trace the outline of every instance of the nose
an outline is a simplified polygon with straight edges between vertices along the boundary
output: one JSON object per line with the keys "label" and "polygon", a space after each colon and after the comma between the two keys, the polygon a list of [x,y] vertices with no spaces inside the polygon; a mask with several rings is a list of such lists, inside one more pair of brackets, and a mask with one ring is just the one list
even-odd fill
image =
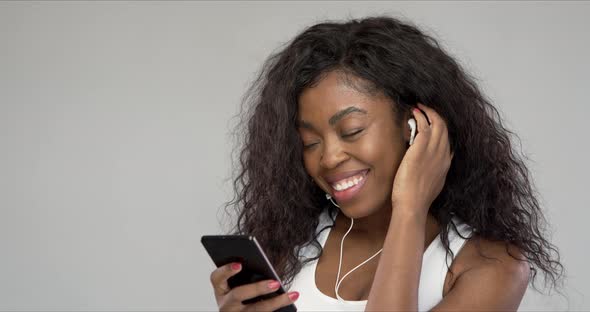
{"label": "nose", "polygon": [[323,145],[323,149],[320,160],[320,165],[327,169],[332,169],[336,167],[345,161],[349,159],[349,156],[344,149],[343,145],[336,139],[333,143],[329,140],[325,140]]}

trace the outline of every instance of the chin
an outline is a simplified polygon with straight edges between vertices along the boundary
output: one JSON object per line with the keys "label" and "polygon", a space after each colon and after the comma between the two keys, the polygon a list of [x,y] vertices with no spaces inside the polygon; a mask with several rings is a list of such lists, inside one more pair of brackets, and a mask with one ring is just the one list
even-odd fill
{"label": "chin", "polygon": [[357,203],[351,203],[340,205],[340,211],[347,217],[355,219],[359,219],[367,217],[380,212],[385,206],[385,203],[376,204],[376,203],[359,202]]}
{"label": "chin", "polygon": [[349,207],[341,206],[340,210],[342,214],[349,218],[358,219],[367,217],[374,213],[376,211],[370,211],[366,209],[353,207]]}

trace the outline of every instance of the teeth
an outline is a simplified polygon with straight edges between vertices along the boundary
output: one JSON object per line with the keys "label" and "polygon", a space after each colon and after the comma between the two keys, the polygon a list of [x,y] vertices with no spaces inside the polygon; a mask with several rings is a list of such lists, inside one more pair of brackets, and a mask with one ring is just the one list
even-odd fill
{"label": "teeth", "polygon": [[352,186],[356,185],[361,181],[363,180],[363,176],[357,176],[359,177],[354,177],[353,179],[345,181],[338,182],[337,184],[333,185],[334,189],[335,189],[338,191],[342,191],[352,187]]}

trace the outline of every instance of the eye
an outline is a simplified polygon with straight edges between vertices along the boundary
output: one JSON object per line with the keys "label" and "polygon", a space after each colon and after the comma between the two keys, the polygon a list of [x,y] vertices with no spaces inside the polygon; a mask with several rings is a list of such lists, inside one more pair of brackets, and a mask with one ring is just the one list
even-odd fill
{"label": "eye", "polygon": [[304,144],[303,147],[304,150],[308,150],[316,146],[319,143],[311,143],[309,144]]}
{"label": "eye", "polygon": [[354,130],[350,132],[344,133],[341,137],[348,138],[352,137],[362,132],[364,129],[361,128],[361,129]]}

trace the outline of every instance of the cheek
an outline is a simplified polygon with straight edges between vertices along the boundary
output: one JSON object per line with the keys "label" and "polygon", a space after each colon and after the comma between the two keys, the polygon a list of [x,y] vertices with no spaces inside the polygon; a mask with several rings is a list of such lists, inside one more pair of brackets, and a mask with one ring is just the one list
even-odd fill
{"label": "cheek", "polygon": [[319,159],[316,159],[316,157],[312,155],[304,155],[303,160],[304,164],[304,168],[307,173],[311,178],[315,185],[323,189],[325,189],[325,188],[322,183],[318,180],[318,176],[320,168],[319,167]]}
{"label": "cheek", "polygon": [[304,168],[308,174],[309,175],[315,179],[316,174],[317,176],[318,166],[318,160],[316,160],[312,154],[305,154],[305,152],[303,158]]}
{"label": "cheek", "polygon": [[358,147],[357,155],[362,155],[363,161],[371,165],[375,170],[374,174],[382,178],[391,179],[397,170],[398,167],[405,152],[402,142],[394,142],[394,140],[383,135],[370,140],[367,140]]}
{"label": "cheek", "polygon": [[391,158],[393,148],[392,143],[388,141],[389,139],[386,135],[373,134],[367,135],[360,143],[355,146],[357,156],[361,154],[365,162],[371,163],[375,165],[382,162],[386,161]]}

